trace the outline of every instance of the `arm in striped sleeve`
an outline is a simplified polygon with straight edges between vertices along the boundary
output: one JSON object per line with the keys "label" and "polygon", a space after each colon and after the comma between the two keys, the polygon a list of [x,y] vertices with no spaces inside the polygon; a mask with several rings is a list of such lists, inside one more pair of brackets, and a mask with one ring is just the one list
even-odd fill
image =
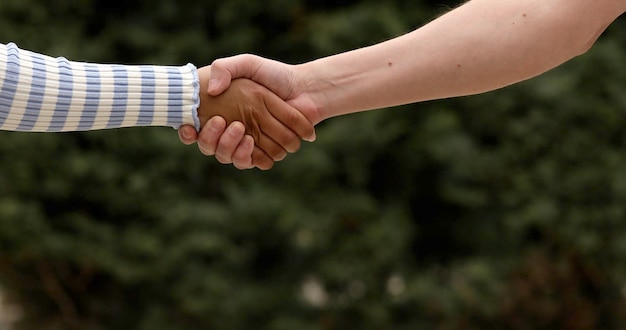
{"label": "arm in striped sleeve", "polygon": [[63,57],[55,58],[20,49],[14,44],[10,43],[6,45],[0,44],[0,130],[46,132],[79,131],[139,126],[170,126],[176,128],[184,124],[190,124],[199,129],[200,125],[197,113],[199,102],[199,85],[197,69],[192,65],[179,66],[119,65],[98,64],[69,61]]}

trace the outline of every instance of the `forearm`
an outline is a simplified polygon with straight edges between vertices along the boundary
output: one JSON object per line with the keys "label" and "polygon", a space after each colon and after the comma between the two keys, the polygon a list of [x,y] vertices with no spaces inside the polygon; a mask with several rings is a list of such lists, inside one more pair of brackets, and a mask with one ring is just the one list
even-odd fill
{"label": "forearm", "polygon": [[309,77],[312,97],[317,100],[323,118],[354,112],[428,100],[481,93],[503,87],[538,75],[584,52],[607,26],[624,11],[624,1],[610,0],[589,1],[585,0],[473,0],[409,34],[369,47],[325,58],[299,66],[299,70]]}
{"label": "forearm", "polygon": [[53,132],[62,131],[77,131],[136,126],[168,126],[177,127],[183,124],[191,124],[199,127],[196,113],[199,101],[198,96],[199,87],[196,68],[190,65],[180,67],[162,66],[139,66],[94,64],[69,61],[63,58],[54,58],[19,49],[14,44],[0,45],[0,130]]}

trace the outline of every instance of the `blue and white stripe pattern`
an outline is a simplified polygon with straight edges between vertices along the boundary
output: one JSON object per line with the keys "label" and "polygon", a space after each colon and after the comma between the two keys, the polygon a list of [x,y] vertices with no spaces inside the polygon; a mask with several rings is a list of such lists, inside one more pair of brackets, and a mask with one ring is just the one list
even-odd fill
{"label": "blue and white stripe pattern", "polygon": [[138,126],[170,126],[176,128],[183,124],[190,124],[199,129],[197,110],[199,103],[199,87],[197,69],[191,64],[182,67],[137,65],[115,65],[97,64],[69,61],[63,57],[55,58],[20,49],[13,42],[6,45],[0,44],[0,130],[48,132],[79,131]]}

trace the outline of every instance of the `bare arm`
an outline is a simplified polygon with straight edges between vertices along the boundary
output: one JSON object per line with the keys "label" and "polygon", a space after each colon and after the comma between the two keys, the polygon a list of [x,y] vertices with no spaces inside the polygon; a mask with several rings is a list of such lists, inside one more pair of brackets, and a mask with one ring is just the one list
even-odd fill
{"label": "bare arm", "polygon": [[348,113],[428,100],[481,93],[503,87],[538,75],[586,51],[606,27],[626,9],[625,1],[607,0],[473,0],[408,34],[373,46],[313,61],[295,68],[314,89],[308,92],[319,107],[321,119]]}
{"label": "bare arm", "polygon": [[[314,124],[333,116],[429,100],[482,93],[500,88],[541,74],[585,52],[612,21],[626,11],[626,0],[472,0],[410,33],[376,45],[320,59],[299,65],[290,65],[251,55],[240,55],[215,61],[212,67],[212,80],[208,91],[215,96],[225,90],[234,78],[247,77],[265,86],[299,110]],[[233,155],[232,160],[237,164],[243,152],[235,148],[237,139],[229,144],[221,142],[219,134],[205,130],[200,135],[206,148],[212,150],[221,149],[224,155]],[[180,130],[195,133],[187,126]]]}

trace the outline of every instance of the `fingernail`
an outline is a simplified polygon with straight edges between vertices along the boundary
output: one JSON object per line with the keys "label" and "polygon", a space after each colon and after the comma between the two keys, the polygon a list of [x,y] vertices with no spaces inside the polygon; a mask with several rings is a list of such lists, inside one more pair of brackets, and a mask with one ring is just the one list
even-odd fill
{"label": "fingernail", "polygon": [[314,142],[316,139],[316,135],[314,132],[313,135],[310,137],[306,139],[305,140],[305,141],[310,142]]}
{"label": "fingernail", "polygon": [[244,133],[245,131],[245,127],[242,123],[238,122],[233,122],[231,129],[232,131],[230,132],[234,135],[240,135]]}
{"label": "fingernail", "polygon": [[182,134],[183,138],[189,140],[190,138],[189,133],[184,129],[181,130],[181,136]]}
{"label": "fingernail", "polygon": [[216,79],[210,79],[209,82],[207,92],[211,93],[212,92],[216,90],[219,83],[220,82]]}
{"label": "fingernail", "polygon": [[219,126],[217,122],[213,118],[209,120],[210,129],[213,131],[217,131],[219,128]]}
{"label": "fingernail", "polygon": [[216,133],[221,131],[223,128],[222,129],[222,124],[217,120],[216,120],[213,118],[212,117],[209,121],[209,126],[212,132]]}

